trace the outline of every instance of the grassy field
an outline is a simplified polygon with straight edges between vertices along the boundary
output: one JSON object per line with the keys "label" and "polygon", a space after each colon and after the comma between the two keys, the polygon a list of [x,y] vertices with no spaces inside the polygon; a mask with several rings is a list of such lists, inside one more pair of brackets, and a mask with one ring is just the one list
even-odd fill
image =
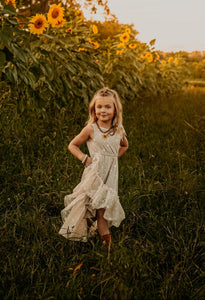
{"label": "grassy field", "polygon": [[7,127],[12,126],[10,135],[1,146],[3,158],[0,174],[2,183],[1,200],[1,238],[0,295],[1,299],[123,299],[205,299],[204,280],[205,274],[204,257],[205,253],[204,230],[205,165],[205,92],[203,88],[199,89],[193,88],[184,91],[174,96],[158,99],[144,99],[124,105],[124,122],[130,146],[128,152],[119,161],[120,170],[119,179],[119,194],[126,216],[120,227],[111,229],[113,238],[113,248],[108,260],[106,250],[102,248],[97,235],[86,243],[77,243],[68,241],[57,234],[62,222],[59,214],[63,206],[63,198],[66,193],[70,193],[80,179],[82,172],[82,165],[67,152],[67,145],[70,139],[80,130],[86,119],[86,114],[74,114],[68,113],[51,124],[45,119],[28,120],[24,124],[21,117],[17,125],[5,120]]}

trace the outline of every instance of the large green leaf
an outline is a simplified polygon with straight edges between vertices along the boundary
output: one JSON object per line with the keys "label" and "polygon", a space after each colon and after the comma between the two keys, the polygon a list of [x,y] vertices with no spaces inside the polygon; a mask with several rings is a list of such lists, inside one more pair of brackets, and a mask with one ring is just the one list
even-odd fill
{"label": "large green leaf", "polygon": [[18,59],[25,63],[27,62],[28,56],[26,52],[22,49],[18,47],[14,46],[12,46],[12,48],[13,52],[17,59]]}
{"label": "large green leaf", "polygon": [[8,15],[12,16],[17,15],[15,8],[11,5],[7,5],[6,4],[5,9],[0,9],[0,14],[4,15]]}
{"label": "large green leaf", "polygon": [[15,82],[12,69],[8,66],[7,66],[4,71],[5,74],[8,80],[12,82],[12,83]]}
{"label": "large green leaf", "polygon": [[13,38],[13,33],[12,29],[8,27],[9,28],[3,28],[5,29],[1,32],[0,33],[0,39],[1,43],[5,44],[6,45],[10,46],[11,41]]}
{"label": "large green leaf", "polygon": [[40,66],[41,71],[42,69],[43,74],[49,78],[49,80],[53,80],[54,73],[50,64],[48,61],[41,61]]}

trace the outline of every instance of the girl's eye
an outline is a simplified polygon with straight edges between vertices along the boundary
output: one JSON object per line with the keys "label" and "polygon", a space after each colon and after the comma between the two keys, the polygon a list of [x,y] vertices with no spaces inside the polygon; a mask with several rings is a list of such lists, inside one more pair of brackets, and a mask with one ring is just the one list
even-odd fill
{"label": "girl's eye", "polygon": [[[110,109],[112,107],[110,105],[106,105],[105,107],[106,109]],[[103,107],[101,105],[97,105],[96,108],[101,109]]]}

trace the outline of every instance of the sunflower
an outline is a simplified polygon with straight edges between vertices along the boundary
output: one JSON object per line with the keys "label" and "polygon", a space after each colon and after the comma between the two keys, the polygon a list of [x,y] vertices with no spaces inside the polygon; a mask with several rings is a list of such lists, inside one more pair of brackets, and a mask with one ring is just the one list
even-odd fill
{"label": "sunflower", "polygon": [[162,60],[161,63],[164,67],[166,65],[166,61],[164,60]]}
{"label": "sunflower", "polygon": [[156,55],[157,60],[161,59],[160,58],[159,54],[156,54]]}
{"label": "sunflower", "polygon": [[89,51],[85,48],[79,48],[78,51]]}
{"label": "sunflower", "polygon": [[173,57],[169,57],[168,62],[168,63],[172,63],[174,59]]}
{"label": "sunflower", "polygon": [[153,56],[151,52],[147,52],[146,55],[146,57],[149,63],[151,63],[153,60]]}
{"label": "sunflower", "polygon": [[125,43],[129,41],[130,37],[131,36],[127,33],[125,33],[121,35],[120,40],[120,41]]}
{"label": "sunflower", "polygon": [[122,54],[124,50],[125,49],[120,49],[122,50],[117,50],[116,53],[118,54]]}
{"label": "sunflower", "polygon": [[102,137],[105,139],[109,138],[108,137],[108,135],[106,134],[102,134]]}
{"label": "sunflower", "polygon": [[179,61],[176,57],[174,61],[175,65],[178,65]]}
{"label": "sunflower", "polygon": [[125,30],[125,34],[126,33],[130,34],[131,32],[130,28],[126,28]]}
{"label": "sunflower", "polygon": [[92,25],[92,30],[94,34],[97,34],[98,33],[98,29],[96,25]]}
{"label": "sunflower", "polygon": [[56,27],[56,25],[57,23],[62,21],[64,16],[64,9],[65,8],[61,7],[61,3],[57,5],[55,4],[54,4],[51,6],[47,15],[48,19],[48,22],[53,26],[51,27]]}
{"label": "sunflower", "polygon": [[94,49],[98,49],[100,46],[98,42],[93,42]]}
{"label": "sunflower", "polygon": [[117,48],[125,48],[125,47],[124,43],[119,43],[117,46]]}
{"label": "sunflower", "polygon": [[65,19],[61,19],[63,20],[59,21],[54,25],[52,26],[55,27],[63,27],[66,22],[66,20]]}
{"label": "sunflower", "polygon": [[7,0],[5,4],[8,5],[12,5],[15,9],[16,7],[16,1],[14,0]]}
{"label": "sunflower", "polygon": [[130,49],[134,49],[138,46],[137,45],[136,43],[133,43],[129,44],[129,46]]}
{"label": "sunflower", "polygon": [[142,59],[146,59],[146,54],[142,54],[141,57]]}
{"label": "sunflower", "polygon": [[90,41],[88,42],[93,45],[94,49],[98,49],[100,46],[98,42],[94,42]]}
{"label": "sunflower", "polygon": [[73,31],[71,27],[67,28],[66,31],[67,33],[71,33],[71,35]]}
{"label": "sunflower", "polygon": [[32,17],[28,26],[30,27],[30,33],[37,34],[42,34],[44,30],[48,27],[48,23],[45,16],[42,14],[36,14],[36,16]]}
{"label": "sunflower", "polygon": [[83,11],[81,10],[77,10],[75,14],[77,16],[75,17],[80,17],[80,18],[79,22],[83,21],[84,17]]}

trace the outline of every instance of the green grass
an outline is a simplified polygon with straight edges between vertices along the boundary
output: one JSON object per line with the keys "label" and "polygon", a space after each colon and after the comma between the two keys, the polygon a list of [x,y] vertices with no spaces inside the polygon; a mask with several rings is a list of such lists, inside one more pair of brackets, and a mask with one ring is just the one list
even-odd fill
{"label": "green grass", "polygon": [[[80,129],[86,119],[86,114],[81,114],[84,118],[67,110],[63,117],[53,118],[52,113],[48,121],[33,115],[22,115],[12,123],[4,119],[3,143],[0,148],[3,158],[0,174],[2,183],[1,200],[1,246],[0,250],[1,260],[0,272],[1,276],[0,298],[5,299],[158,299],[205,299],[204,278],[205,274],[204,261],[205,246],[203,238],[204,230],[205,168],[205,93],[199,89],[185,91],[169,98],[149,99],[124,104],[124,123],[129,141],[129,151],[120,159],[119,192],[121,202],[126,214],[126,218],[119,228],[112,227],[113,249],[108,260],[106,250],[102,248],[97,235],[84,244],[68,241],[57,234],[62,222],[60,216],[64,195],[71,192],[80,179],[82,172],[82,165],[67,152],[67,143]],[[14,114],[9,103],[5,108],[4,115]],[[83,264],[76,272],[72,271],[80,264]]]}

